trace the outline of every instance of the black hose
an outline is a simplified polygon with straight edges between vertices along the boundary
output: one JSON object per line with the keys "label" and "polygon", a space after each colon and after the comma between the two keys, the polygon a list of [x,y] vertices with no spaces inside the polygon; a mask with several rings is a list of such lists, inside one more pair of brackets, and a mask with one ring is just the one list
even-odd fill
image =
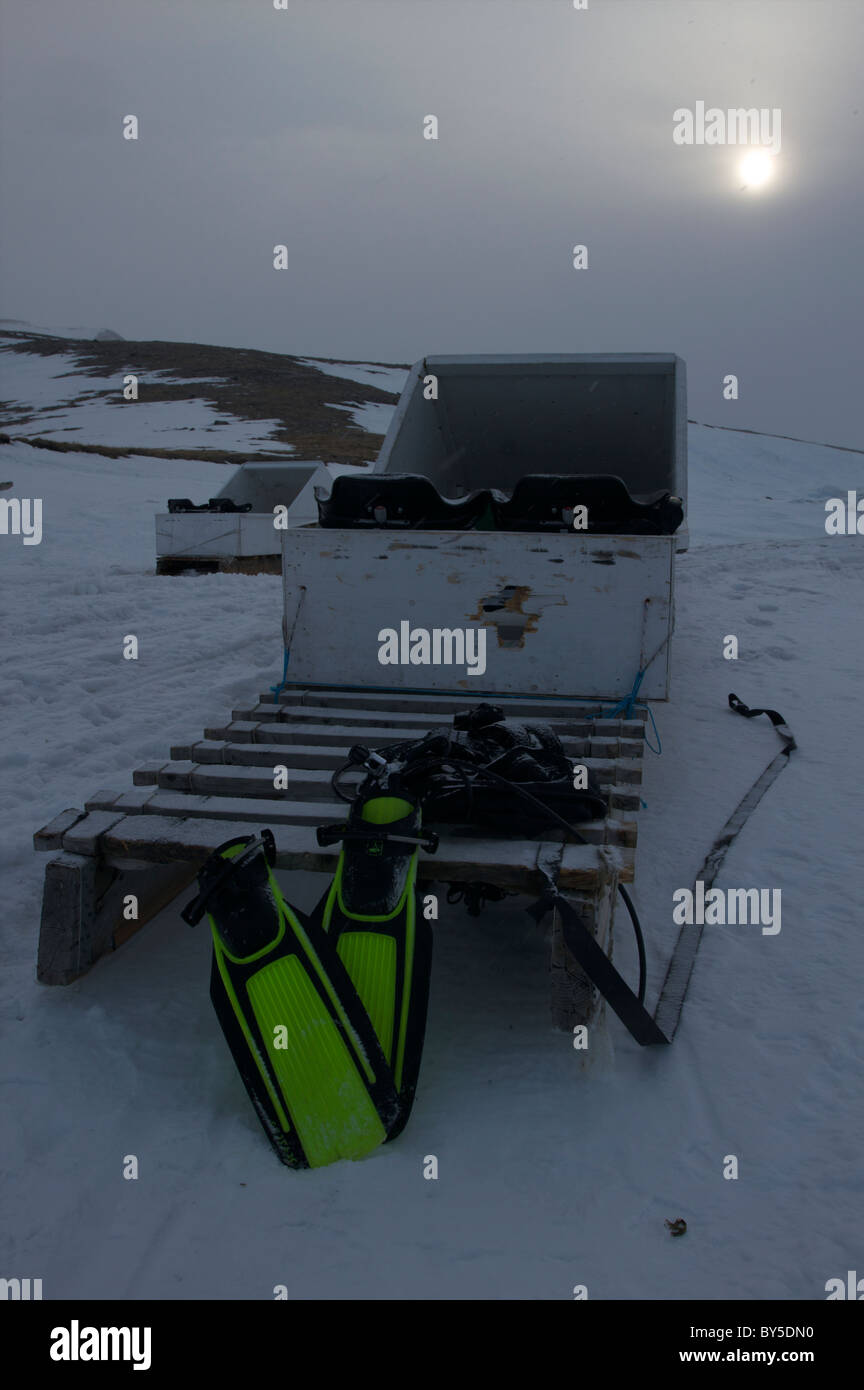
{"label": "black hose", "polygon": [[[580,843],[585,844],[589,843],[560,815],[518,784],[507,780],[478,765],[474,770],[499,784],[507,790],[516,793],[547,815],[553,818],[574,838]],[[618,890],[627,908],[633,927],[636,940],[639,968],[638,998],[640,1003],[644,1004],[647,980],[647,966],[644,939],[639,918],[635,906],[623,885],[619,882]]]}
{"label": "black hose", "polygon": [[646,988],[647,966],[644,940],[640,922],[635,906],[623,885],[619,882],[618,889],[627,909],[633,926],[637,949],[639,972],[638,998],[640,1003],[644,1004]]}
{"label": "black hose", "polygon": [[[558,822],[574,840],[582,844],[590,843],[560,815],[518,784],[504,778],[481,765],[460,763],[460,760],[434,759],[427,762],[423,767],[424,771],[448,767],[455,772],[468,784],[470,793],[470,772],[481,775],[510,793],[516,793],[542,813]],[[644,1004],[647,981],[647,964],[643,933],[637,911],[623,884],[619,882],[618,891],[627,909],[633,928],[636,941],[639,973],[638,995],[639,1003]],[[337,796],[346,801],[352,800],[341,791],[338,782],[339,777],[351,764],[346,764],[334,773],[331,784]],[[415,777],[418,769],[416,765],[411,769]]]}

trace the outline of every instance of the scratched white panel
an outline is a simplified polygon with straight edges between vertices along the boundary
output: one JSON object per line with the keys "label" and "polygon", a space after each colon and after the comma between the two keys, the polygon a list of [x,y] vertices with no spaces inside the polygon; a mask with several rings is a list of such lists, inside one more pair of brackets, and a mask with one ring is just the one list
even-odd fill
{"label": "scratched white panel", "polygon": [[163,513],[156,517],[156,552],[159,556],[215,558],[230,558],[268,555],[279,556],[282,532],[274,528],[272,514],[246,513],[213,513]]}
{"label": "scratched white panel", "polygon": [[[391,689],[554,695],[617,699],[629,692],[638,669],[649,663],[640,694],[661,700],[668,696],[668,665],[674,537],[617,537],[475,532],[398,532],[307,528],[285,533],[283,556],[286,634],[290,639],[289,682],[358,685]],[[470,675],[466,665],[380,664],[381,630],[399,631],[405,621],[415,630],[482,628],[486,631],[485,673]]]}

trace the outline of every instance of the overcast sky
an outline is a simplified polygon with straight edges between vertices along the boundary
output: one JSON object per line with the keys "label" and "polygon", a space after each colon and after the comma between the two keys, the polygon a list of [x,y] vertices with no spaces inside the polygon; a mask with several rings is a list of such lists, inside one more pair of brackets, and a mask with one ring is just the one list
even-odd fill
{"label": "overcast sky", "polygon": [[[687,359],[692,418],[862,446],[864,235],[864,2],[854,0],[593,0],[577,11],[572,0],[290,0],[283,12],[270,0],[0,0],[0,315],[51,327],[113,328],[127,338],[193,340],[310,355],[407,362],[433,352],[675,351]],[[782,139],[764,188],[742,187],[741,147],[675,144],[673,111],[707,107],[780,109]],[[123,139],[123,117],[133,113],[141,123],[137,142]],[[740,399],[723,401],[726,373],[738,375]],[[288,270],[273,269],[275,244],[288,246]],[[588,247],[588,269],[572,268],[575,244]],[[425,116],[438,117],[438,141],[423,139]]]}

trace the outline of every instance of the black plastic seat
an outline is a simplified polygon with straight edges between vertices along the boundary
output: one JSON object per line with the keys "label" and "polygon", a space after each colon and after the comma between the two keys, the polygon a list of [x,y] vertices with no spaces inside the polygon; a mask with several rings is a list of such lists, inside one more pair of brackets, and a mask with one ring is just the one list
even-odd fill
{"label": "black plastic seat", "polygon": [[512,531],[565,531],[573,529],[573,509],[578,505],[587,507],[587,526],[575,534],[674,534],[683,519],[683,506],[680,499],[663,490],[638,496],[632,495],[621,478],[610,475],[538,475],[525,475],[516,485],[510,497],[504,502],[493,500],[493,513],[497,529]]}
{"label": "black plastic seat", "polygon": [[251,511],[252,503],[245,503],[239,504],[226,497],[211,498],[206,504],[194,505],[190,499],[168,499],[168,513],[198,512],[243,513]]}
{"label": "black plastic seat", "polygon": [[332,528],[430,529],[451,530],[469,529],[475,526],[490,502],[490,493],[482,490],[464,498],[450,500],[442,497],[431,480],[421,475],[364,474],[353,476],[345,474],[335,478],[329,497],[322,489],[315,488],[320,526]]}

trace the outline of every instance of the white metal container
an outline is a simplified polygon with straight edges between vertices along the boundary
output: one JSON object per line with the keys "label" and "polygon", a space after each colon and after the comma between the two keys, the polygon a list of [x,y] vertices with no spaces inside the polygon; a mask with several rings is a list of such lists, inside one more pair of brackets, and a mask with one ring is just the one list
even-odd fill
{"label": "white metal container", "polygon": [[[674,536],[612,537],[470,531],[409,533],[310,528],[284,536],[283,571],[288,683],[422,691],[541,695],[617,699],[629,693],[638,671],[645,670],[640,696],[662,700],[668,697],[668,638],[671,632]],[[483,629],[484,663],[448,660],[459,653],[456,639],[440,638],[440,665],[410,660],[411,632],[441,633]],[[408,660],[397,664],[381,663],[387,630],[394,631]],[[468,640],[469,653],[480,654],[477,637]],[[414,654],[423,657],[422,643],[417,640]]]}
{"label": "white metal container", "polygon": [[279,564],[282,531],[274,525],[275,507],[287,507],[286,526],[295,527],[317,523],[317,511],[313,489],[316,484],[331,485],[332,477],[320,461],[297,461],[245,463],[232,473],[218,495],[240,504],[251,503],[249,512],[192,512],[162,513],[156,515],[156,554],[158,567],[197,560],[229,563],[243,559],[272,559],[274,568]]}
{"label": "white metal container", "polygon": [[[686,528],[673,535],[602,535],[554,532],[304,528],[283,538],[284,632],[288,651],[288,683],[402,690],[619,700],[628,694],[640,672],[642,698],[669,698],[669,637],[673,628],[675,551],[686,547]],[[686,502],[686,392],[684,363],[670,354],[430,357],[414,364],[374,471],[425,475],[449,498],[486,487],[509,493],[525,474],[611,474],[622,478],[634,495],[666,490]]]}
{"label": "white metal container", "polygon": [[429,356],[412,366],[375,466],[375,471],[422,474],[431,478],[442,493],[453,496],[453,489],[497,488],[508,492],[524,474],[612,474],[621,478],[633,494],[665,489],[683,500],[686,522],[676,534],[676,549],[686,549],[687,457],[686,366],[675,354],[557,354],[553,355]]}

